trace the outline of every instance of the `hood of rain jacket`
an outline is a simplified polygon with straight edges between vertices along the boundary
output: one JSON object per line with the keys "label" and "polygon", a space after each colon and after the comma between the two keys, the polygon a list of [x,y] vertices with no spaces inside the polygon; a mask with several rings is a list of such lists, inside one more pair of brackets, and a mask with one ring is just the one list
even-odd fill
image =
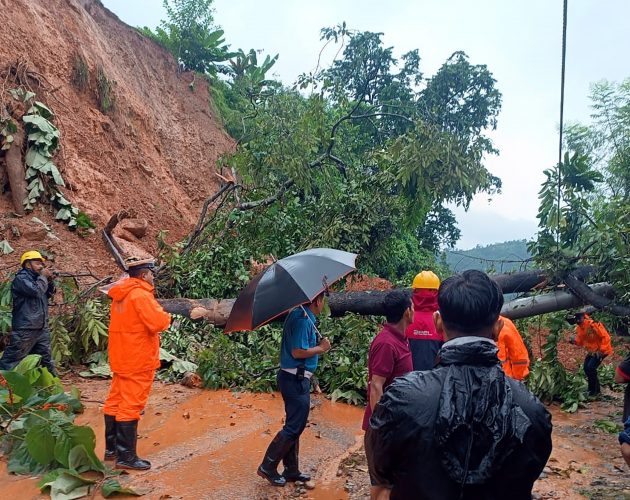
{"label": "hood of rain jacket", "polygon": [[386,391],[374,412],[366,438],[366,451],[371,474],[377,483],[392,486],[392,498],[416,498],[439,499],[462,498],[513,499],[530,498],[532,486],[544,467],[551,451],[551,419],[545,408],[522,384],[505,376],[497,359],[497,348],[492,340],[476,337],[462,337],[445,343],[440,352],[438,367],[428,372],[413,372],[396,380]]}
{"label": "hood of rain jacket", "polygon": [[407,328],[405,333],[408,339],[443,341],[443,337],[436,330],[433,318],[433,313],[438,310],[437,295],[437,290],[421,289],[417,289],[413,291],[412,299],[414,306],[414,316],[413,321]]}

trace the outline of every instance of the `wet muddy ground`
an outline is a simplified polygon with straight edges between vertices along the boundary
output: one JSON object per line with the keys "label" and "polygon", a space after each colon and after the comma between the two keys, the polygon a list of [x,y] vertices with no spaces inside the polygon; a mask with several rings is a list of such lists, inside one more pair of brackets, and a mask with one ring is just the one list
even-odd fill
{"label": "wet muddy ground", "polygon": [[[323,395],[313,395],[310,421],[301,441],[301,463],[303,471],[312,473],[317,487],[313,490],[293,485],[278,489],[268,485],[254,473],[268,444],[282,424],[283,406],[280,395],[240,393],[225,391],[207,391],[156,382],[140,426],[139,455],[152,461],[153,469],[143,472],[133,472],[121,478],[123,482],[145,493],[145,499],[263,499],[300,498],[317,500],[358,499],[369,496],[369,485],[360,429],[363,409],[329,401]],[[616,435],[600,429],[612,425],[601,422],[620,422],[621,395],[613,394],[572,415],[563,413],[556,407],[551,407],[554,424],[554,451],[543,476],[536,484],[535,491],[538,498],[630,498],[630,473],[620,456]],[[109,381],[74,379],[73,383],[81,389],[86,412],[77,419],[78,423],[92,425],[97,435],[97,454],[103,454],[103,429],[101,409]],[[6,460],[0,462],[0,498],[46,498],[38,493],[35,479],[6,474]]]}

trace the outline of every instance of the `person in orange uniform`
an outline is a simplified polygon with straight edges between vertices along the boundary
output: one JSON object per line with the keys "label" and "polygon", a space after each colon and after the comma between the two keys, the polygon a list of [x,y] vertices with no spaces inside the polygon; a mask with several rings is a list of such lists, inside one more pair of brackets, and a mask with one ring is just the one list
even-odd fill
{"label": "person in orange uniform", "polygon": [[498,357],[501,362],[505,374],[510,377],[517,380],[523,380],[528,376],[530,363],[528,351],[518,330],[513,322],[502,315],[501,318],[504,322],[497,341],[497,347],[499,348]]}
{"label": "person in orange uniform", "polygon": [[588,352],[584,362],[584,371],[587,377],[588,385],[588,392],[590,396],[597,396],[600,392],[600,385],[597,373],[597,369],[605,357],[613,353],[610,336],[603,324],[593,321],[588,314],[582,312],[575,314],[574,318],[566,318],[570,324],[576,324],[576,336],[569,341],[576,345],[584,347]]}
{"label": "person in orange uniform", "polygon": [[113,375],[110,391],[104,406],[106,448],[105,460],[116,460],[116,468],[143,470],[150,469],[150,462],[139,458],[136,453],[138,420],[147,402],[154,377],[155,370],[160,366],[159,352],[160,344],[160,333],[169,327],[171,319],[170,315],[164,311],[154,297],[153,275],[154,267],[153,261],[144,260],[128,263],[129,278],[114,285],[108,292],[111,299],[108,352],[110,365]]}

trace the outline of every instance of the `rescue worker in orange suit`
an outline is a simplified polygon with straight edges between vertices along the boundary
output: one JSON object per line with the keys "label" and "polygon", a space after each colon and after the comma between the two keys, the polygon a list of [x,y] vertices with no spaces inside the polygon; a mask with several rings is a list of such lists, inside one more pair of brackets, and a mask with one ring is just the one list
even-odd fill
{"label": "rescue worker in orange suit", "polygon": [[160,365],[159,351],[160,345],[160,333],[169,327],[171,319],[170,315],[164,311],[154,297],[153,275],[154,263],[146,260],[129,263],[129,278],[114,285],[108,292],[111,299],[108,354],[113,377],[110,391],[104,406],[106,448],[105,460],[116,460],[116,468],[142,470],[151,468],[150,462],[139,458],[136,452],[138,421],[148,399],[155,371]]}
{"label": "rescue worker in orange suit", "polygon": [[588,352],[583,365],[588,383],[588,392],[590,396],[597,396],[600,392],[600,385],[597,373],[597,369],[605,357],[613,353],[610,336],[603,324],[593,321],[588,314],[581,312],[572,317],[567,317],[567,321],[571,324],[576,324],[576,335],[569,342],[579,346],[583,346]]}
{"label": "rescue worker in orange suit", "polygon": [[503,370],[506,375],[514,379],[523,381],[528,375],[530,362],[528,351],[518,330],[513,322],[502,315],[501,318],[504,322],[497,341],[497,346],[499,350],[498,357],[502,364]]}
{"label": "rescue worker in orange suit", "polygon": [[437,298],[440,281],[435,273],[426,270],[417,274],[414,279],[412,285],[413,292],[412,297],[414,312],[413,322],[407,328],[405,333],[409,343],[412,359],[413,370],[417,371],[430,370],[435,366],[437,355],[444,341],[441,333],[437,332],[432,315],[438,310]]}

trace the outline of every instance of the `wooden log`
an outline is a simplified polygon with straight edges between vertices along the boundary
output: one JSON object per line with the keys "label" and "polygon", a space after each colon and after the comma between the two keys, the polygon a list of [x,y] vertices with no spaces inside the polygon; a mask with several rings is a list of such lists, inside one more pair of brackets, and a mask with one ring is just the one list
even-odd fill
{"label": "wooden log", "polygon": [[[548,272],[541,269],[535,269],[521,272],[505,274],[493,275],[491,277],[501,288],[504,294],[515,293],[523,293],[531,290],[543,288],[550,280]],[[596,272],[595,266],[581,266],[572,272],[573,276],[582,281],[586,281],[590,276]]]}
{"label": "wooden log", "polygon": [[[505,316],[511,319],[518,319],[579,307],[587,303],[579,297],[575,295],[568,290],[561,290],[535,296],[517,299],[505,303],[501,313]],[[592,285],[583,285],[592,291],[590,292],[603,299],[608,300],[603,296],[609,294],[613,291],[613,286],[605,282]]]}
{"label": "wooden log", "polygon": [[25,177],[25,170],[22,158],[22,148],[24,143],[25,135],[23,128],[17,120],[13,120],[18,130],[13,135],[14,138],[11,146],[6,152],[5,159],[7,175],[11,189],[11,194],[15,212],[19,215],[25,215],[24,202],[27,196],[27,185]]}
{"label": "wooden log", "polygon": [[184,316],[194,320],[203,319],[217,326],[224,326],[226,323],[234,303],[236,299],[194,299],[176,298],[174,299],[158,299],[158,301],[167,312]]}
{"label": "wooden log", "polygon": [[630,317],[630,308],[623,306],[614,303],[612,299],[603,295],[581,281],[572,274],[565,278],[565,282],[572,292],[584,302],[590,304],[598,309],[600,309],[608,311],[614,315],[624,317]]}
{"label": "wooden log", "polygon": [[[578,307],[588,303],[567,290],[561,290],[525,298],[517,299],[506,303],[502,310],[502,314],[511,319],[518,319]],[[159,299],[160,304],[168,312],[181,315],[193,319],[203,319],[217,326],[225,326],[235,299],[181,299]],[[329,305],[332,317],[339,317],[349,312],[364,315],[384,316],[382,298],[388,292],[374,291],[365,292],[334,293],[329,296]],[[584,285],[598,297],[608,300],[605,296],[613,291],[612,285],[605,283],[590,285]]]}

